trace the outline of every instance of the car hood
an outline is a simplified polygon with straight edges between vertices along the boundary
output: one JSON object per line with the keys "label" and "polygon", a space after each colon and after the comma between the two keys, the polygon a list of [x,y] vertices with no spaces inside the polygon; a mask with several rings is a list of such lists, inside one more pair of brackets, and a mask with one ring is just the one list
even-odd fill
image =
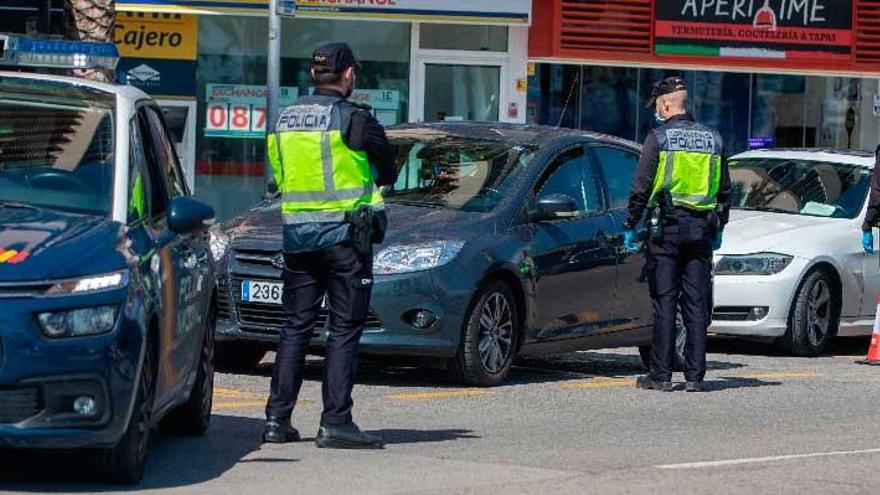
{"label": "car hood", "polygon": [[[491,214],[461,211],[443,208],[411,206],[396,204],[386,204],[386,212],[389,224],[384,245],[415,243],[446,239],[466,239],[475,235],[482,235],[495,230],[494,218]],[[280,203],[273,202],[260,204],[223,227],[230,237],[232,247],[236,249],[274,251],[282,249],[282,217],[280,211]]]}
{"label": "car hood", "polygon": [[729,222],[724,232],[723,246],[717,254],[749,254],[763,252],[774,252],[801,256],[807,248],[805,241],[812,239],[826,239],[838,232],[844,232],[849,226],[850,220],[844,219],[757,211],[731,210]]}
{"label": "car hood", "polygon": [[[124,226],[101,217],[73,215],[51,210],[25,207],[0,207],[0,259],[0,282],[55,280],[108,272],[124,268],[126,264]],[[16,251],[10,259],[9,251]]]}

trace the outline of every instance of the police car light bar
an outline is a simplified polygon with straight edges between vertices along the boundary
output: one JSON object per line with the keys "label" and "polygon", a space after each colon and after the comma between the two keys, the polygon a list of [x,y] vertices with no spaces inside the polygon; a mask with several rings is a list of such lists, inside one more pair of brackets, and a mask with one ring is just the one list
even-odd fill
{"label": "police car light bar", "polygon": [[18,36],[2,35],[3,55],[0,59],[0,64],[20,66],[83,69],[96,68],[115,69],[119,59],[119,54],[114,43],[106,43],[45,39],[34,39]]}

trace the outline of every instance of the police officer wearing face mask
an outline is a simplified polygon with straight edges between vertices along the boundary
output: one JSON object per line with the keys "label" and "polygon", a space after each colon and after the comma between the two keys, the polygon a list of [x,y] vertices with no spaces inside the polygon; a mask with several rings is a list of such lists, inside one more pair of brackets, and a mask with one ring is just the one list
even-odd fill
{"label": "police officer wearing face mask", "polygon": [[649,210],[647,252],[647,270],[654,317],[653,341],[649,375],[637,379],[638,388],[671,391],[675,346],[676,316],[679,304],[687,332],[685,350],[687,391],[702,392],[706,366],[706,335],[710,317],[712,252],[721,247],[723,227],[727,224],[731,188],[722,139],[717,131],[698,123],[687,110],[687,88],[681,77],[669,77],[653,85],[648,107],[654,107],[659,127],[647,135],[632,187],[624,235],[625,249],[633,253],[639,250],[636,228],[641,224],[645,211]]}
{"label": "police officer wearing face mask", "polygon": [[355,86],[357,63],[350,47],[343,43],[330,43],[314,51],[311,74],[316,87],[313,95],[301,97],[295,104],[283,110],[267,142],[269,158],[282,200],[284,258],[285,262],[283,300],[286,322],[279,339],[266,413],[267,422],[263,438],[265,442],[282,443],[298,441],[301,436],[291,424],[291,417],[303,380],[305,356],[326,293],[329,312],[329,324],[322,386],[323,410],[316,445],[327,448],[382,448],[383,439],[361,432],[352,419],[352,391],[355,375],[358,344],[368,312],[372,287],[372,243],[381,240],[385,228],[384,203],[379,187],[391,185],[397,180],[394,156],[383,129],[367,108],[347,101]]}

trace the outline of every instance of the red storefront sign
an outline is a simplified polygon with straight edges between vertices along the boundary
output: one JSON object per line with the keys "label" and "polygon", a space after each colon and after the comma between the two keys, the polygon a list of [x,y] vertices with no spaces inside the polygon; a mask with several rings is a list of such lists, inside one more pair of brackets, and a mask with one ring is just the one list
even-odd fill
{"label": "red storefront sign", "polygon": [[771,70],[776,69],[841,72],[880,73],[880,0],[603,0],[532,0],[543,7],[534,9],[533,25],[530,32],[530,58],[548,60],[602,62],[644,65],[706,67]]}
{"label": "red storefront sign", "polygon": [[654,52],[659,55],[673,55],[722,56],[747,58],[800,59],[820,56],[826,59],[849,60],[852,55],[852,4],[841,0],[656,0],[654,28]]}

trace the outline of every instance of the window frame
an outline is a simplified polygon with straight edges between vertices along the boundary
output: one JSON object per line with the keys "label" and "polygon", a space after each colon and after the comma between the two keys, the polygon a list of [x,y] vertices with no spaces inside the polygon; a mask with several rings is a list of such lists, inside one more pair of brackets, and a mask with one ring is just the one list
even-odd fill
{"label": "window frame", "polygon": [[[168,192],[167,180],[164,176],[164,171],[159,158],[154,156],[155,151],[153,145],[146,142],[145,135],[153,142],[153,135],[149,128],[149,121],[140,122],[144,119],[148,119],[146,109],[152,105],[149,100],[142,100],[137,103],[133,120],[137,122],[143,148],[147,170],[153,187],[159,189],[153,192],[150,203],[150,214],[148,218],[150,224],[158,227],[162,227],[166,218],[171,198]],[[154,200],[158,195],[163,199],[164,203],[161,208],[162,212],[157,212],[157,207]]]}
{"label": "window frame", "polygon": [[607,209],[603,184],[590,154],[588,143],[580,142],[573,144],[567,145],[554,152],[552,158],[548,160],[549,165],[544,168],[531,185],[529,195],[529,204],[535,206],[541,188],[554,173],[571,159],[562,160],[567,154],[580,148],[586,165],[592,173],[592,178],[586,177],[584,168],[580,170],[581,182],[585,184],[588,179],[592,180],[596,189],[598,206],[595,210],[582,212],[582,214],[569,218],[562,218],[548,221],[552,223],[568,222],[605,215]]}
{"label": "window frame", "polygon": [[[605,210],[610,212],[627,210],[627,205],[616,207],[610,206],[613,204],[610,197],[610,191],[601,161],[596,151],[597,148],[605,148],[619,151],[633,155],[636,162],[636,168],[633,172],[633,180],[638,172],[638,163],[641,157],[641,150],[614,143],[604,142],[593,142],[588,144],[587,150],[593,163],[594,169],[597,174],[597,178],[601,183],[602,195],[604,200]],[[631,182],[630,189],[633,186]]]}

